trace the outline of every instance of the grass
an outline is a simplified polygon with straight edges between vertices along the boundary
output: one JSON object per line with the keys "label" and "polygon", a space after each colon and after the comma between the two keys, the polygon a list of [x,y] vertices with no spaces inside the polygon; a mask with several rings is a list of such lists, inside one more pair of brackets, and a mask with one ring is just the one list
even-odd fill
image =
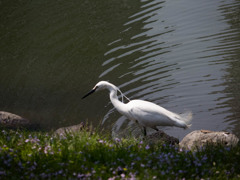
{"label": "grass", "polygon": [[240,146],[231,148],[218,146],[216,147],[210,146],[196,152],[184,151],[173,146],[167,145],[149,145],[142,141],[131,137],[127,139],[112,139],[110,136],[99,133],[84,130],[77,133],[69,133],[65,135],[54,136],[45,132],[38,132],[2,130],[0,132],[0,179],[202,179],[236,179],[240,178]]}

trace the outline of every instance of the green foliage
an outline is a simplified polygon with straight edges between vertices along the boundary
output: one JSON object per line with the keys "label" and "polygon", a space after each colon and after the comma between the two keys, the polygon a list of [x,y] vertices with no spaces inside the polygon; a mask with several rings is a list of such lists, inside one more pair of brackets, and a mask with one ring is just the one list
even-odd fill
{"label": "green foliage", "polygon": [[113,139],[109,136],[94,132],[90,132],[86,130],[76,133],[67,133],[64,135],[55,135],[44,132],[10,131],[1,130],[0,135],[0,179],[94,179],[152,179],[160,179],[165,178],[176,179],[191,178],[195,179],[208,178],[234,179],[240,178],[240,146],[232,148],[219,146],[217,147],[210,146],[195,152],[188,151],[184,151],[174,146],[164,145],[158,145],[150,146],[141,140],[130,137],[127,139]]}

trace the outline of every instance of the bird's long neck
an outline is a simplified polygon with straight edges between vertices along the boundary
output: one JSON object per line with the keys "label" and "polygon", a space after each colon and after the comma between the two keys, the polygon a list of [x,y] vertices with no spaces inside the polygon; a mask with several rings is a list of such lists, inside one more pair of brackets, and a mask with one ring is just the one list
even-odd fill
{"label": "bird's long neck", "polygon": [[113,85],[112,84],[109,88],[110,94],[110,99],[115,108],[122,114],[124,114],[125,110],[125,104],[120,101],[119,100],[117,96],[117,87]]}

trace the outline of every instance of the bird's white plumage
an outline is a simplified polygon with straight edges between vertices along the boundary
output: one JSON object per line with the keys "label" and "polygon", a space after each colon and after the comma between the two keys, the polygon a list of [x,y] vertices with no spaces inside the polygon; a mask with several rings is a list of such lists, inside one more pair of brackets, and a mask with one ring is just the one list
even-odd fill
{"label": "bird's white plumage", "polygon": [[[148,127],[152,128],[157,130],[157,126],[176,126],[182,128],[187,128],[191,126],[192,114],[191,112],[187,112],[183,114],[180,115],[176,113],[170,111],[154,103],[142,100],[132,100],[127,103],[126,104],[118,100],[117,93],[118,90],[121,94],[121,92],[116,86],[108,82],[104,81],[100,81],[100,82],[96,84],[96,85],[91,92],[87,94],[84,98],[96,90],[96,91],[104,89],[108,89],[110,92],[110,99],[115,108],[123,115],[127,117],[129,119],[139,123],[139,124],[145,128]],[[124,96],[122,93],[122,97]]]}
{"label": "bird's white plumage", "polygon": [[180,121],[180,117],[177,114],[167,110],[164,108],[157,105],[153,103],[141,100],[134,100],[125,105],[129,108],[128,109],[129,119],[133,119],[137,121],[143,126],[148,127],[155,128],[158,126],[179,126],[184,127],[186,123],[182,123],[182,121]]}

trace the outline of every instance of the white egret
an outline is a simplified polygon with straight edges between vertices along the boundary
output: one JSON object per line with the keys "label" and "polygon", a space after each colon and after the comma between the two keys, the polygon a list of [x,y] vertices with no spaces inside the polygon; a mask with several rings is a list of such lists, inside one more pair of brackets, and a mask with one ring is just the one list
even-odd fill
{"label": "white egret", "polygon": [[[153,129],[158,131],[157,125],[158,126],[174,126],[186,129],[190,127],[191,126],[192,114],[191,112],[187,112],[183,114],[178,114],[170,111],[154,103],[142,100],[130,100],[125,96],[122,93],[116,86],[106,81],[99,81],[94,87],[91,91],[84,96],[83,95],[82,99],[97,91],[105,89],[108,89],[110,93],[110,99],[112,103],[117,110],[118,112],[127,117],[127,118],[136,122],[141,126],[143,127],[144,131],[144,135],[146,135],[146,127],[149,127]],[[122,95],[122,102],[118,100],[117,93],[118,90]],[[123,101],[123,96],[127,98],[129,102],[125,104]]]}

